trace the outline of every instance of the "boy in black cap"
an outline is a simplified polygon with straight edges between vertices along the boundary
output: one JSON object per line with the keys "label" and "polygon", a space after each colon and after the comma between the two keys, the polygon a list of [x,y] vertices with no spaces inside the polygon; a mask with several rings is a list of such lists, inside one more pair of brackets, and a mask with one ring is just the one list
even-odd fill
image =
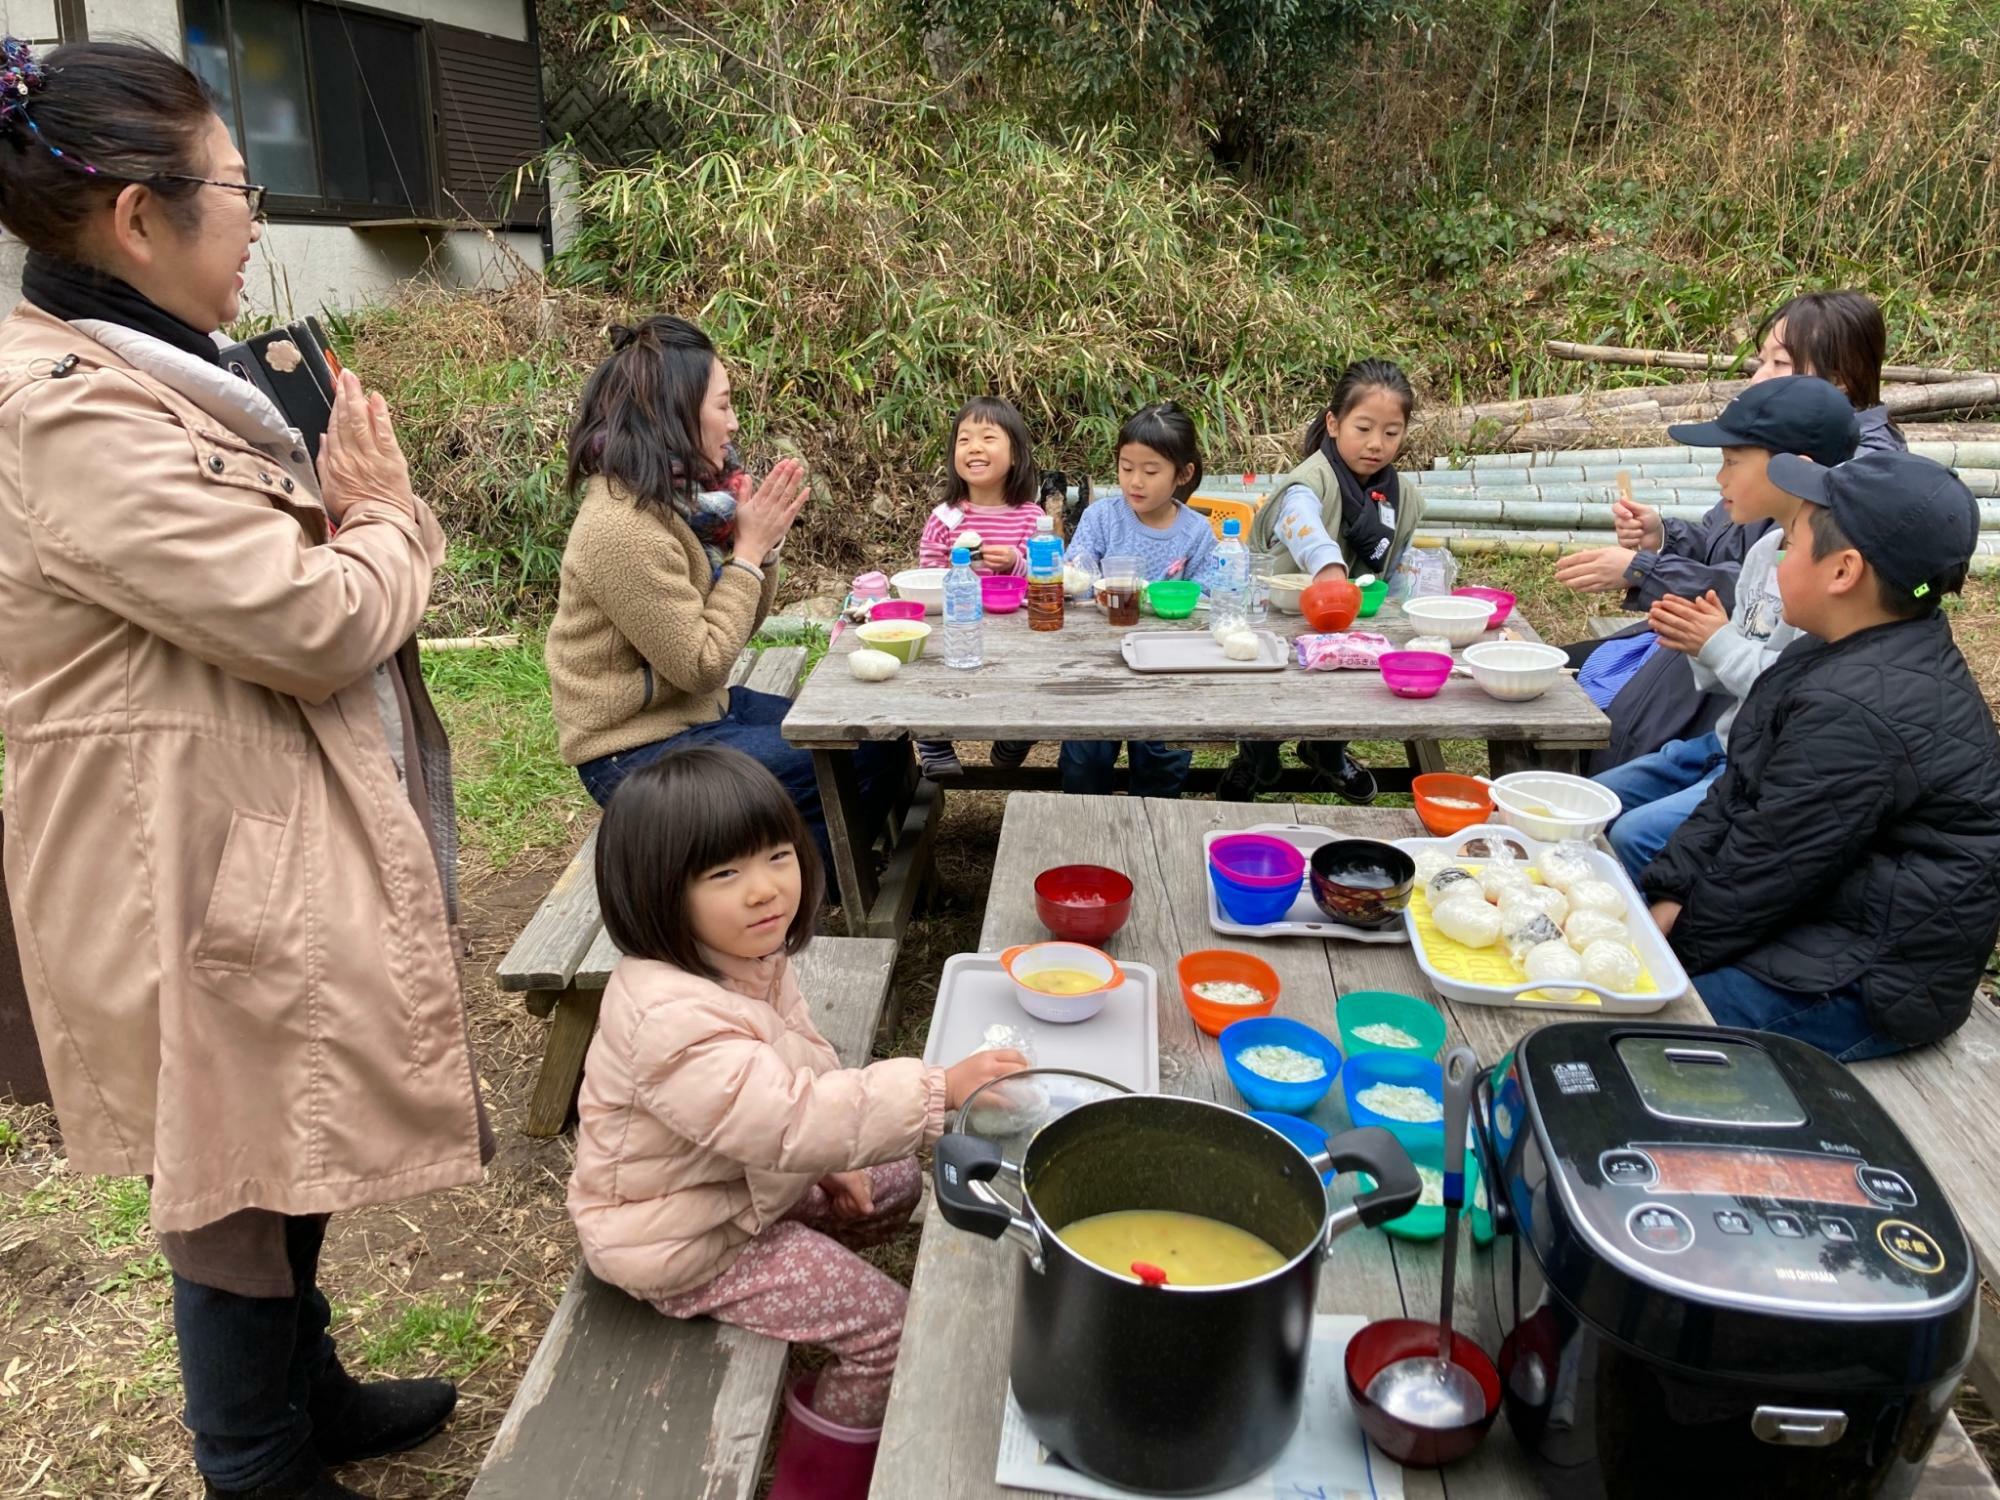
{"label": "boy in black cap", "polygon": [[1688,656],[1696,688],[1730,699],[1710,732],[1676,740],[1594,778],[1619,796],[1623,809],[1607,837],[1636,882],[1723,771],[1730,729],[1741,701],[1761,674],[1800,632],[1784,623],[1775,576],[1786,524],[1801,502],[1769,480],[1767,467],[1777,454],[1801,455],[1829,468],[1853,456],[1860,431],[1853,405],[1836,386],[1815,377],[1784,377],[1754,385],[1735,397],[1715,421],[1669,427],[1673,440],[1693,446],[1718,447],[1722,454],[1718,483],[1730,522],[1762,534],[1745,555],[1735,589],[1733,614],[1713,589],[1694,599],[1668,594],[1652,605],[1649,621],[1662,646]]}
{"label": "boy in black cap", "polygon": [[1945,1037],[1963,1023],[2000,926],[2000,735],[1937,605],[1962,586],[1978,530],[1977,503],[1953,473],[1922,457],[1869,452],[1831,470],[1788,455],[1770,461],[1769,479],[1801,500],[1777,574],[1786,621],[1817,640],[1797,640],[1756,683],[1733,730],[1729,768],[1643,877],[1655,916],[1718,1023],[1789,1033],[1844,1061],[1889,1054]]}

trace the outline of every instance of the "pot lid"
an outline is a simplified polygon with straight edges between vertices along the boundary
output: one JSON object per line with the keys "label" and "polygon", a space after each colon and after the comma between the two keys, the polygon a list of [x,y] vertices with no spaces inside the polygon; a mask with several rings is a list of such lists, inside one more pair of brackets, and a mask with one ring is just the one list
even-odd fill
{"label": "pot lid", "polygon": [[1072,1070],[1031,1068],[991,1081],[971,1094],[959,1111],[954,1128],[960,1132],[984,1138],[1000,1148],[1004,1160],[1019,1166],[1029,1145],[1042,1128],[1082,1105],[1132,1093],[1128,1087],[1098,1076]]}

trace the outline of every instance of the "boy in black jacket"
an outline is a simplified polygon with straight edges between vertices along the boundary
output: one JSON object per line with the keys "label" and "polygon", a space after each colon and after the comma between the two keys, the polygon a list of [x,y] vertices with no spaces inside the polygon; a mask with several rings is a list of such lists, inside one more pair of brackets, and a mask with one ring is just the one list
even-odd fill
{"label": "boy in black jacket", "polygon": [[2000,926],[2000,736],[1937,603],[1962,586],[1978,530],[1977,502],[1949,469],[1906,453],[1867,453],[1831,469],[1788,454],[1771,458],[1769,479],[1802,500],[1777,571],[1786,620],[1814,638],[1795,641],[1752,687],[1731,735],[1729,768],[1643,876],[1655,917],[1718,1023],[1788,1033],[1844,1061],[1885,1055],[1943,1038],[1963,1023]]}

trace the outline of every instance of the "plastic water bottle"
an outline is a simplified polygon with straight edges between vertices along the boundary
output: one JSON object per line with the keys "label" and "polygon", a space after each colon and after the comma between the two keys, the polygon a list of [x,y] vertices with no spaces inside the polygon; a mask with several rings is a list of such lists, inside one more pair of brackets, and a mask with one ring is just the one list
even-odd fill
{"label": "plastic water bottle", "polygon": [[1215,569],[1210,589],[1211,605],[1210,618],[1211,630],[1219,633],[1229,627],[1247,624],[1250,581],[1249,554],[1241,538],[1241,520],[1231,518],[1224,521],[1222,539],[1217,548]]}
{"label": "plastic water bottle", "polygon": [[950,567],[944,582],[943,617],[943,646],[945,665],[957,669],[974,669],[983,664],[983,608],[980,579],[972,569],[969,549],[953,548]]}

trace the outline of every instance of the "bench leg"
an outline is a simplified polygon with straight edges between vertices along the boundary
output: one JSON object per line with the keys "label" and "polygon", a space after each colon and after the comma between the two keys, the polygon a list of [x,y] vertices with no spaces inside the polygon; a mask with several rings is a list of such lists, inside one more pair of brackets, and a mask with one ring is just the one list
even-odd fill
{"label": "bench leg", "polygon": [[566,1128],[573,1114],[587,1052],[594,1033],[603,991],[567,989],[558,996],[534,1092],[529,1105],[525,1133],[533,1137],[556,1136]]}
{"label": "bench leg", "polygon": [[852,752],[815,749],[812,753],[834,865],[834,876],[849,936],[869,936],[868,917],[875,900],[876,888],[868,855],[872,832],[863,826],[861,800]]}
{"label": "bench leg", "polygon": [[1415,774],[1432,774],[1445,772],[1447,768],[1441,746],[1437,741],[1407,741],[1404,745],[1408,765]]}

